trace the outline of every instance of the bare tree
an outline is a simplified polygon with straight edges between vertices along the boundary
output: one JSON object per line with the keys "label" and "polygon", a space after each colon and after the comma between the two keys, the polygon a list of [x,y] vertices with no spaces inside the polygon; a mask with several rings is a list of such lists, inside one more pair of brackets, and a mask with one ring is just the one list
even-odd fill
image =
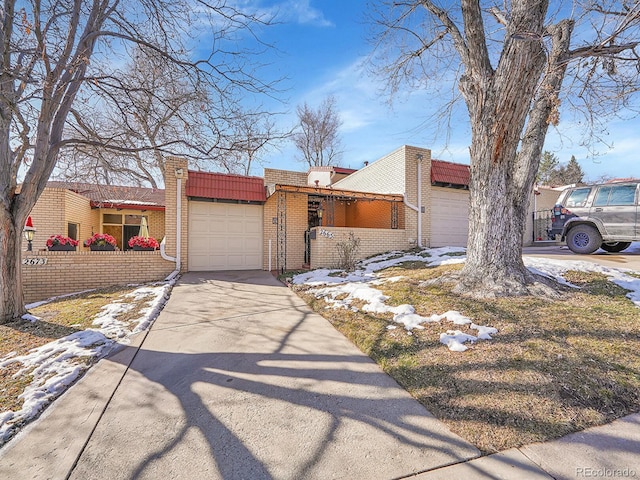
{"label": "bare tree", "polygon": [[[118,139],[107,142],[73,136],[69,133],[91,122],[90,117],[79,115],[74,108],[80,100],[86,103],[82,112],[99,112],[104,106],[103,100],[94,101],[90,92],[100,92],[117,104],[119,93],[127,90],[116,67],[125,61],[129,52],[138,44],[180,69],[194,84],[203,83],[216,88],[221,99],[240,91],[259,94],[270,86],[260,81],[249,67],[247,56],[252,52],[232,50],[237,35],[243,32],[255,37],[253,29],[267,21],[227,2],[201,2],[196,5],[186,0],[79,0],[72,2],[57,0],[5,0],[0,13],[0,274],[0,322],[6,322],[25,313],[21,279],[21,233],[27,217],[43,190],[55,166],[61,149],[79,143],[89,144],[98,142],[126,152],[130,147],[118,147]],[[196,58],[190,51],[200,38],[211,38],[212,49]],[[26,170],[20,193],[17,189],[18,171],[22,165]]]}
{"label": "bare tree", "polygon": [[[148,184],[155,188],[164,180],[164,157],[171,152],[193,157],[192,164],[207,158],[205,150],[212,150],[220,135],[211,135],[207,127],[212,116],[209,112],[217,106],[206,90],[206,84],[190,77],[190,73],[177,64],[167,60],[160,52],[136,45],[132,60],[117,75],[117,82],[103,82],[81,93],[72,112],[73,117],[67,128],[68,137],[82,140],[60,153],[56,178],[92,181],[98,181],[102,183]],[[90,96],[98,99],[102,109],[97,111],[89,101],[84,101]]]}
{"label": "bare tree", "polygon": [[297,111],[299,122],[298,131],[294,133],[293,140],[296,147],[303,156],[302,160],[310,166],[328,166],[341,157],[341,144],[339,134],[341,123],[336,107],[337,103],[335,97],[329,95],[315,111],[305,102],[303,106],[298,106]]}
{"label": "bare tree", "polygon": [[[446,71],[454,77],[469,114],[471,128],[470,157],[471,163],[469,235],[467,257],[456,290],[474,296],[517,295],[531,293],[535,279],[522,262],[522,241],[528,204],[549,125],[557,125],[561,105],[581,105],[591,117],[624,106],[629,95],[638,90],[639,58],[636,50],[639,38],[640,6],[637,2],[576,2],[571,9],[564,4],[555,12],[549,12],[549,1],[531,0],[513,0],[509,2],[484,2],[468,0],[446,4],[428,0],[386,1],[376,2],[374,17],[378,25],[377,50],[384,74],[393,93],[408,81],[411,86],[423,87]],[[581,19],[580,34],[573,40],[574,27]]]}
{"label": "bare tree", "polygon": [[219,163],[230,173],[239,173],[245,175],[249,175],[253,166],[260,162],[261,156],[269,146],[277,148],[281,142],[290,137],[291,132],[282,132],[277,129],[272,119],[272,114],[260,112],[242,112],[232,123],[229,142],[225,148],[218,149],[220,153]]}
{"label": "bare tree", "polygon": [[220,91],[198,78],[193,78],[178,65],[167,61],[158,53],[143,47],[138,47],[133,59],[120,75],[118,85],[104,85],[99,92],[105,108],[88,122],[82,111],[77,111],[74,135],[79,135],[84,141],[67,150],[58,162],[56,178],[116,183],[149,185],[155,188],[164,182],[166,155],[179,155],[190,160],[190,167],[197,169],[217,170],[222,169],[235,172],[248,172],[260,152],[277,143],[285,135],[278,132],[270,118],[273,114],[257,110],[245,111],[240,104],[241,99],[225,91]]}

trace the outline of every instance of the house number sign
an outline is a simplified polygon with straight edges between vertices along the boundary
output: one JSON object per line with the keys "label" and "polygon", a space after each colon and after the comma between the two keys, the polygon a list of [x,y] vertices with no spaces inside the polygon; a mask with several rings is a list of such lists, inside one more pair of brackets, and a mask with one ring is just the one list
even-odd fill
{"label": "house number sign", "polygon": [[320,235],[326,237],[330,239],[333,239],[334,237],[334,233],[323,229],[320,229],[319,232]]}
{"label": "house number sign", "polygon": [[47,258],[39,257],[29,257],[22,259],[22,265],[36,266],[43,265],[47,264]]}

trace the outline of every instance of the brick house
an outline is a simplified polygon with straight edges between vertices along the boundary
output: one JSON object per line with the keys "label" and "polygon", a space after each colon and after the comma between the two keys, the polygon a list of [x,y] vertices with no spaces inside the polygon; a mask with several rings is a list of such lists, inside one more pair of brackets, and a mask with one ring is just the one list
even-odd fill
{"label": "brick house", "polygon": [[[190,171],[185,160],[169,159],[166,172],[179,171],[179,178],[168,175],[165,197],[166,213],[167,252],[180,252],[181,270],[249,269],[282,270],[309,267],[333,266],[336,262],[336,243],[345,240],[351,232],[360,239],[360,256],[364,257],[390,250],[402,250],[418,246],[466,245],[467,232],[469,167],[465,165],[431,160],[430,149],[404,146],[358,171],[336,167],[313,168],[306,172],[265,169],[264,178]],[[172,219],[170,211],[178,209],[178,202],[181,206],[181,241],[178,249],[172,236]]]}
{"label": "brick house", "polygon": [[[36,229],[34,251],[51,260],[41,271],[75,280],[88,289],[108,284],[109,279],[94,279],[98,261],[106,269],[126,274],[134,271],[141,281],[161,278],[172,271],[193,271],[246,269],[287,270],[335,266],[338,260],[336,247],[353,233],[360,241],[359,258],[393,250],[405,250],[415,247],[466,246],[468,233],[469,166],[431,159],[430,149],[403,146],[357,171],[338,167],[318,167],[305,172],[265,169],[263,178],[188,170],[187,160],[173,157],[166,159],[165,190],[124,187],[100,187],[93,185],[50,182],[31,213]],[[108,233],[116,237],[120,251],[96,256],[97,252],[75,252],[77,256],[44,251],[48,235],[60,233],[82,241],[95,232]],[[165,242],[161,252],[146,252],[139,257],[127,250],[127,239],[138,233],[142,216],[147,218],[150,235]],[[42,277],[32,276],[29,280],[34,298],[44,298]],[[74,283],[66,286],[67,292],[49,289],[47,295],[81,290]],[[143,269],[131,267],[131,261],[148,263]],[[528,240],[534,235],[532,225],[525,235]],[[88,265],[84,274],[78,276],[75,271]]]}
{"label": "brick house", "polygon": [[[166,235],[166,250],[169,256],[180,256],[181,270],[268,269],[277,270],[329,266],[336,263],[336,243],[345,240],[352,231],[360,240],[360,255],[364,257],[385,251],[423,246],[466,245],[467,234],[469,168],[465,165],[432,160],[430,149],[404,146],[357,171],[338,167],[317,167],[305,172],[265,169],[263,178],[205,172],[189,171],[185,159],[167,158],[167,181],[166,190],[56,182],[50,182],[31,213],[37,230],[33,248],[42,249],[49,234],[61,233],[81,241],[96,232],[112,234],[117,239],[120,250],[127,250],[127,240],[138,232],[142,215],[148,220],[150,235],[160,240]],[[180,249],[176,244],[178,179],[180,183]]]}
{"label": "brick house", "polygon": [[[150,235],[159,240],[165,235],[165,221],[164,190],[127,187],[102,186],[79,183],[50,181],[30,213],[36,229],[32,252],[26,251],[26,242],[23,243],[21,278],[26,303],[41,300],[54,296],[109,286],[160,280],[168,276],[175,268],[175,264],[157,252],[141,252],[129,250],[127,242],[130,237],[138,234],[142,218],[146,217]],[[119,250],[112,252],[92,252],[81,244],[94,233],[109,233],[116,238]],[[76,252],[47,251],[46,242],[49,236],[56,234],[66,235],[80,242]]]}
{"label": "brick house", "polygon": [[150,236],[161,240],[165,235],[164,202],[164,189],[97,185],[85,183],[50,181],[32,210],[31,216],[36,229],[33,244],[34,251],[46,248],[46,241],[50,235],[59,234],[67,236],[80,242],[79,249],[83,249],[82,242],[95,233],[106,233],[115,237],[120,250],[128,250],[128,240],[139,232],[142,217],[146,218]]}

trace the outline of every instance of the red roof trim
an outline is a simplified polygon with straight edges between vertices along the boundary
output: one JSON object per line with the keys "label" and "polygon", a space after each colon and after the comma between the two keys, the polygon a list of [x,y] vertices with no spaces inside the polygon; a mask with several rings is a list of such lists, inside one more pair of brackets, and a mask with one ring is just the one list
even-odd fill
{"label": "red roof trim", "polygon": [[189,171],[185,189],[185,193],[189,197],[244,201],[262,202],[266,202],[266,192],[263,178],[229,174]]}
{"label": "red roof trim", "polygon": [[334,167],[333,169],[335,173],[342,174],[351,174],[356,172],[358,170],[356,169],[347,168],[341,167]]}
{"label": "red roof trim", "polygon": [[432,160],[431,165],[431,180],[432,184],[448,184],[468,187],[470,182],[470,169],[469,165],[455,163],[438,160]]}

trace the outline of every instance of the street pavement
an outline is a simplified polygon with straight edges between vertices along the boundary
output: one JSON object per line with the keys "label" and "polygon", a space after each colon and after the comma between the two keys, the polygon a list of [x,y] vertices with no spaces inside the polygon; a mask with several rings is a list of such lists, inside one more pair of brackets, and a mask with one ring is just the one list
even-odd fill
{"label": "street pavement", "polygon": [[640,414],[554,441],[524,447],[484,457],[471,445],[451,432],[321,317],[310,310],[301,299],[264,271],[189,273],[180,278],[166,306],[148,333],[138,336],[132,344],[100,362],[82,380],[54,403],[46,413],[0,451],[0,479],[351,479],[524,479],[640,476]]}
{"label": "street pavement", "polygon": [[614,268],[623,268],[640,271],[640,250],[636,249],[632,251],[625,251],[618,253],[609,253],[602,250],[597,250],[594,254],[586,255],[575,254],[565,245],[551,245],[547,246],[535,246],[523,248],[523,256],[528,256],[544,258],[554,258],[564,260],[586,261]]}

